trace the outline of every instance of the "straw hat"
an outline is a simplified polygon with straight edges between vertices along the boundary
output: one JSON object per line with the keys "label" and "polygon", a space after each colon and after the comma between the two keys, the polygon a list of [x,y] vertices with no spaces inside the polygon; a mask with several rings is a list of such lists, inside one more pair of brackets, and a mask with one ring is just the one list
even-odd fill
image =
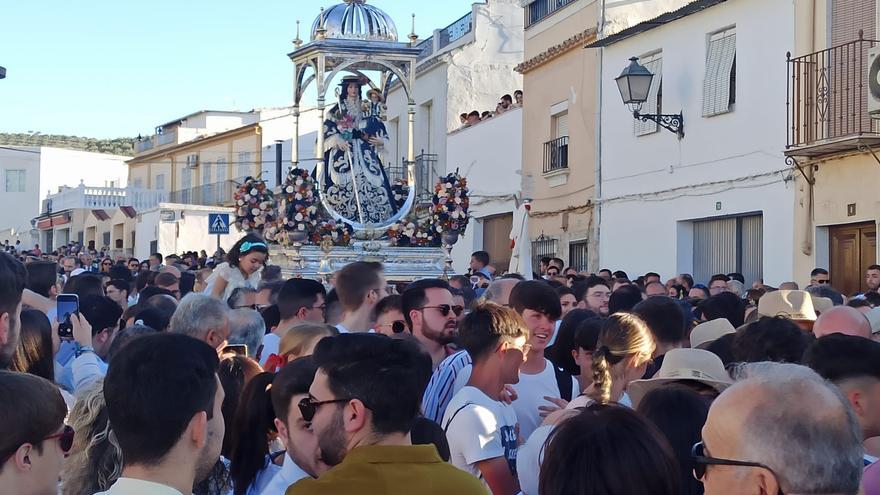
{"label": "straw hat", "polygon": [[680,381],[695,381],[709,386],[721,392],[733,383],[720,358],[712,352],[700,349],[673,349],[666,353],[661,367],[653,378],[633,381],[629,384],[627,391],[633,403],[633,407],[637,407],[639,403],[648,392],[665,384]]}
{"label": "straw hat", "polygon": [[817,296],[811,294],[812,301],[815,311],[819,314],[826,312],[834,307],[833,301],[829,298]]}
{"label": "straw hat", "polygon": [[808,292],[799,290],[779,290],[766,293],[760,299],[758,305],[758,313],[762,316],[782,316],[792,320],[809,321],[815,321],[817,317],[814,307],[812,298]]}
{"label": "straw hat", "polygon": [[702,344],[714,341],[723,336],[728,334],[735,333],[735,329],[729,321],[725,318],[719,318],[702,323],[698,325],[691,331],[690,338],[690,343],[692,348],[696,348]]}

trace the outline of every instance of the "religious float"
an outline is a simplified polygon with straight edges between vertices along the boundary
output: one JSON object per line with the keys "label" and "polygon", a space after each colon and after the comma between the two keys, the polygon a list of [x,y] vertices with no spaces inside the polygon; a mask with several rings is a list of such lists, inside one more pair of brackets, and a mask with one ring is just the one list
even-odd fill
{"label": "religious float", "polygon": [[[413,93],[416,62],[420,49],[415,47],[417,36],[410,34],[410,43],[399,42],[395,23],[386,13],[362,0],[347,0],[324,11],[314,20],[309,43],[294,40],[296,49],[288,55],[294,64],[294,136],[299,136],[300,110],[305,91],[313,84],[322,131],[317,136],[316,157],[299,157],[296,138],[292,140],[291,166],[282,184],[272,190],[259,178],[247,178],[235,194],[236,223],[240,230],[255,232],[269,241],[271,263],[281,266],[286,275],[325,279],[346,264],[358,260],[383,262],[387,280],[399,282],[451,274],[451,249],[468,225],[468,182],[456,172],[437,178],[432,198],[417,198],[414,168],[414,126],[415,104]],[[391,85],[401,85],[408,104],[407,143],[403,178],[390,179],[383,151],[389,145],[384,104]]]}

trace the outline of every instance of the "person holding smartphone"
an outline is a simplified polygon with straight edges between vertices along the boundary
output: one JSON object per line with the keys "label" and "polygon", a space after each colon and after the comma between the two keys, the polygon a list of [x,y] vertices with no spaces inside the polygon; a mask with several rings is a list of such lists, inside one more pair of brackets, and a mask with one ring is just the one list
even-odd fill
{"label": "person holding smartphone", "polygon": [[[63,323],[59,323],[59,334],[63,339],[72,340],[75,345],[74,359],[66,365],[60,375],[58,383],[74,393],[104,376],[107,370],[106,358],[112,343],[117,333],[122,312],[121,308],[107,296],[86,296],[81,301],[77,312],[70,313],[59,306],[59,318],[68,313],[70,333],[62,331]],[[59,299],[63,299],[60,294]]]}

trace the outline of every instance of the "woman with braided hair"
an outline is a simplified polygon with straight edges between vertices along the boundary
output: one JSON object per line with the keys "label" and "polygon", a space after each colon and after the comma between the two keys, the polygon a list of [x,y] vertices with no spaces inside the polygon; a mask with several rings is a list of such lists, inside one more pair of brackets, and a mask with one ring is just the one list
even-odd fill
{"label": "woman with braided hair", "polygon": [[555,428],[565,420],[581,413],[585,407],[595,404],[607,405],[614,402],[631,408],[631,403],[625,391],[629,383],[642,377],[656,347],[651,332],[643,320],[635,315],[627,313],[615,313],[606,319],[599,333],[596,348],[592,355],[593,382],[585,389],[581,395],[571,401],[565,408],[549,415],[542,426],[535,430],[518,452],[517,471],[522,492],[527,495],[537,495],[540,469],[547,440]]}

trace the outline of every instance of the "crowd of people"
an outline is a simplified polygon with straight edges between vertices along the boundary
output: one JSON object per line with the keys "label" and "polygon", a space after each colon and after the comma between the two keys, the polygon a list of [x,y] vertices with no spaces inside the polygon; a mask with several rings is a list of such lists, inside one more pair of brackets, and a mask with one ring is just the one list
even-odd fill
{"label": "crowd of people", "polygon": [[[539,274],[497,274],[486,252],[474,252],[467,274],[408,282],[386,280],[381,263],[360,261],[343,266],[327,283],[296,276],[284,279],[261,238],[248,233],[216,264],[201,253],[164,257],[156,252],[148,261],[102,259],[97,266],[69,254],[53,260],[21,253],[0,255],[0,494],[298,495],[343,493],[544,495],[830,494],[880,494],[880,341],[880,265],[866,268],[866,293],[842,295],[831,287],[828,270],[816,269],[804,291],[789,283],[770,288],[758,280],[747,289],[741,274],[718,274],[700,284],[686,273],[664,280],[653,271],[632,280],[622,271],[581,272],[552,257],[541,261]],[[77,305],[73,312],[61,303],[72,299]]]}
{"label": "crowd of people", "polygon": [[516,90],[513,95],[507,94],[503,95],[497,104],[494,111],[485,111],[481,112],[477,110],[473,110],[468,113],[460,113],[460,123],[462,128],[465,128],[498,115],[502,114],[511,109],[522,107],[523,101],[523,90]]}

